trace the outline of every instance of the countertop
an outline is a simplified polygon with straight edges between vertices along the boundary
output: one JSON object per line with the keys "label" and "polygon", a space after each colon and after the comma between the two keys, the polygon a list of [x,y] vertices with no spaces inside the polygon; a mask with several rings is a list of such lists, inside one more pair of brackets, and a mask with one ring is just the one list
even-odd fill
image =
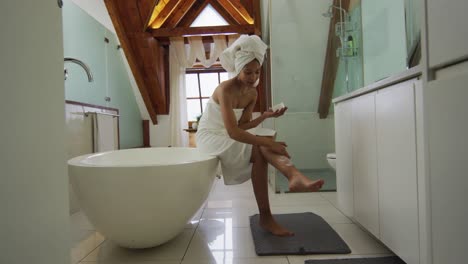
{"label": "countertop", "polygon": [[332,100],[332,103],[338,103],[370,92],[384,88],[403,81],[418,77],[422,74],[422,67],[419,65],[401,72],[391,76],[378,81],[369,85],[356,90],[350,93],[337,97]]}

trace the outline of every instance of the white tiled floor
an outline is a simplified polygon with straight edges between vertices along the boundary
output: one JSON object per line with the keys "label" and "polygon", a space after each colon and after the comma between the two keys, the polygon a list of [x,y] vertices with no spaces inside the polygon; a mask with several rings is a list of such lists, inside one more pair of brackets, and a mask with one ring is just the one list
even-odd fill
{"label": "white tiled floor", "polygon": [[71,253],[72,263],[89,264],[207,264],[215,263],[252,264],[303,264],[306,259],[340,258],[382,256],[391,255],[391,252],[361,229],[335,208],[336,202],[336,193],[324,192],[320,193],[278,194],[270,192],[270,199],[273,213],[313,212],[323,217],[338,233],[345,241],[353,252],[348,255],[314,255],[294,256],[260,257],[256,256],[253,242],[249,226],[249,216],[258,212],[250,181],[240,185],[232,186],[225,186],[221,180],[217,179],[207,201],[178,237],[161,246],[150,249],[138,250],[131,250],[122,248],[107,240],[94,229],[81,212],[71,215],[71,222],[73,238],[73,245]]}

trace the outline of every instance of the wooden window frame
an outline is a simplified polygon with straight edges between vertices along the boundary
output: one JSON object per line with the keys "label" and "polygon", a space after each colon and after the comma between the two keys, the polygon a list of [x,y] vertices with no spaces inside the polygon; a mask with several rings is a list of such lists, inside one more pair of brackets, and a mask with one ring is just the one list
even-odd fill
{"label": "wooden window frame", "polygon": [[[186,76],[188,74],[195,74],[197,75],[198,85],[198,97],[186,97],[186,100],[193,100],[198,99],[199,101],[201,113],[204,111],[202,101],[204,99],[208,99],[211,97],[209,96],[202,96],[200,78],[200,74],[217,73],[218,75],[218,84],[221,83],[220,74],[226,72],[227,74],[226,70],[219,65],[215,65],[209,68],[199,67],[187,68],[185,72]],[[191,123],[194,121],[189,121],[189,127],[191,127]]]}

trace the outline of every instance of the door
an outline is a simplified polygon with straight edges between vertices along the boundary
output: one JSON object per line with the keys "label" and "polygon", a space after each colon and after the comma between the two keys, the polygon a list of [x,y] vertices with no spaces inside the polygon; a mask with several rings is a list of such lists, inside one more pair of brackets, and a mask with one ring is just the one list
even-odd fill
{"label": "door", "polygon": [[419,263],[419,237],[417,172],[416,147],[415,92],[414,85],[415,81],[411,80],[378,91],[376,95],[376,124],[379,197],[380,239],[385,244],[408,264],[414,264]]}
{"label": "door", "polygon": [[375,93],[372,93],[352,99],[352,122],[351,126],[352,142],[352,171],[354,182],[354,215],[356,220],[375,236],[379,238],[378,190],[377,157],[375,118]]}
{"label": "door", "polygon": [[338,205],[341,211],[346,215],[353,218],[354,212],[354,205],[353,190],[354,186],[353,182],[352,165],[352,137],[351,133],[352,115],[352,101],[343,101],[335,105],[335,145],[337,160],[336,160],[337,194]]}
{"label": "door", "polygon": [[[454,72],[444,79],[429,81],[426,94],[427,130],[429,157],[429,181],[430,191],[429,196],[431,204],[432,250],[433,264],[449,263],[465,263],[468,241],[468,229],[466,225],[468,221],[467,191],[468,181],[467,173],[468,169],[468,109],[467,105],[468,91],[467,87],[468,79],[468,67],[464,66],[464,71]],[[450,68],[444,71],[451,71]]]}

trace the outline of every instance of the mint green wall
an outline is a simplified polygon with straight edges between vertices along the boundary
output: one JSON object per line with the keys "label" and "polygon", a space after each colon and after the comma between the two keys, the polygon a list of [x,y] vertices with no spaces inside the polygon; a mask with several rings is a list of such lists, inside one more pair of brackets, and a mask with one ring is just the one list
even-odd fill
{"label": "mint green wall", "polygon": [[289,108],[285,115],[274,120],[274,126],[278,133],[277,139],[286,142],[294,164],[301,169],[328,168],[326,154],[334,151],[334,123],[333,114],[326,119],[319,119],[317,112],[328,36],[329,23],[330,19],[322,16],[332,2],[331,0],[314,1],[310,0],[271,0],[271,28],[269,32],[272,61],[271,68],[272,74],[272,98],[273,104],[284,102]]}
{"label": "mint green wall", "polygon": [[405,15],[405,4],[404,0],[362,0],[362,23],[363,45],[364,86],[368,85],[382,79],[402,71],[406,70],[407,50]]}
{"label": "mint green wall", "polygon": [[[122,49],[117,50],[118,40],[115,34],[108,30],[85,12],[69,0],[65,0],[63,5],[64,57],[72,57],[83,61],[90,67],[94,78],[94,82],[89,83],[83,69],[78,65],[66,62],[65,66],[69,72],[65,85],[65,99],[90,104],[110,107],[119,109],[120,117],[119,121],[120,125],[120,148],[127,148],[143,146],[141,117],[122,57]],[[106,96],[111,98],[110,102],[105,101]],[[109,43],[104,42],[105,37],[109,38]]]}
{"label": "mint green wall", "polygon": [[270,34],[270,42],[272,57],[272,83],[273,103],[278,103],[282,101],[287,104],[290,112],[317,112],[320,93],[324,62],[327,45],[329,22],[329,18],[325,18],[321,14],[327,11],[332,0],[308,1],[310,0],[271,0],[272,12],[271,20],[272,26]]}

